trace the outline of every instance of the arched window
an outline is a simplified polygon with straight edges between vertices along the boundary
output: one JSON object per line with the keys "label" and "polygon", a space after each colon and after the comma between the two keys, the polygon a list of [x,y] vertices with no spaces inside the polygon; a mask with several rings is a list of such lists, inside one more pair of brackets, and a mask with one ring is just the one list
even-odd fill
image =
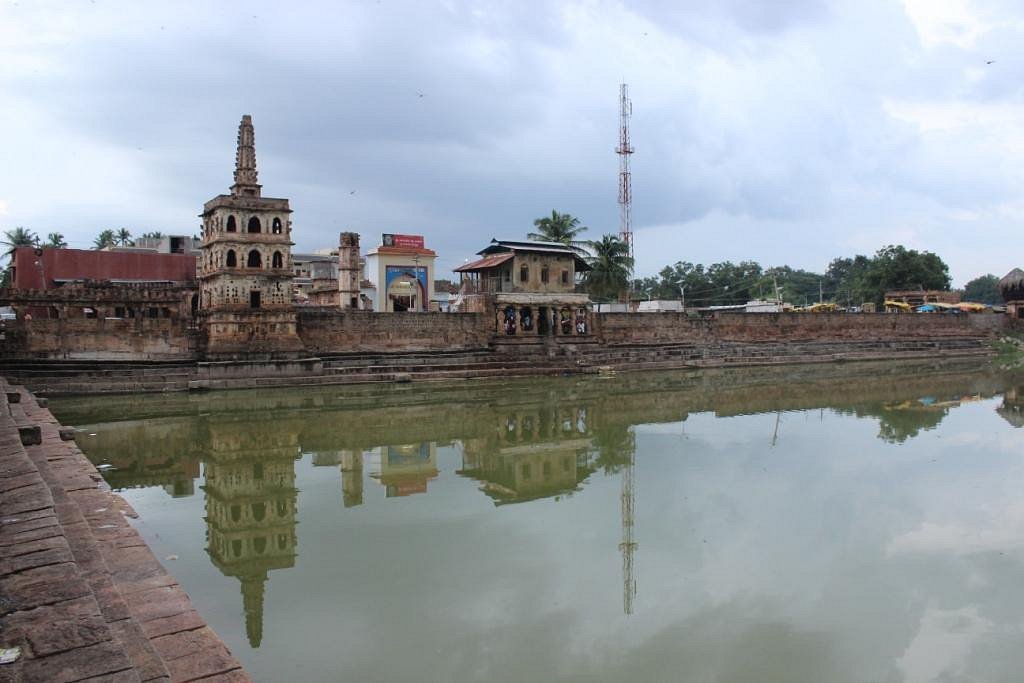
{"label": "arched window", "polygon": [[226,256],[225,264],[227,268],[232,268],[237,267],[237,259],[236,254],[234,250],[228,250]]}
{"label": "arched window", "polygon": [[283,268],[283,257],[280,251],[274,251],[272,258],[272,267],[276,269]]}
{"label": "arched window", "polygon": [[261,256],[259,251],[254,249],[249,252],[247,259],[247,267],[252,268],[258,268],[262,267]]}
{"label": "arched window", "polygon": [[261,233],[261,223],[257,217],[254,216],[249,219],[248,223],[247,232],[250,233]]}
{"label": "arched window", "polygon": [[280,218],[274,217],[272,224],[272,234],[282,234],[282,224]]}
{"label": "arched window", "polygon": [[227,220],[226,228],[226,232],[237,232],[236,220],[234,216],[230,215]]}

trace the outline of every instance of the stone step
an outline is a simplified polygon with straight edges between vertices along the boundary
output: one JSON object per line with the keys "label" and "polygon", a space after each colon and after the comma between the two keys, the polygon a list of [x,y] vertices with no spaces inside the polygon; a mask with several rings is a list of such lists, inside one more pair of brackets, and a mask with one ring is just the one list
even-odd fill
{"label": "stone step", "polygon": [[237,661],[192,607],[188,597],[164,569],[135,530],[124,519],[130,510],[120,497],[113,494],[73,441],[63,441],[57,421],[29,393],[20,391],[21,400],[8,409],[15,421],[40,426],[41,444],[24,449],[47,488],[53,503],[55,527],[62,531],[73,562],[69,565],[79,572],[97,609],[87,612],[88,628],[70,623],[47,624],[51,638],[73,640],[61,646],[76,645],[75,639],[100,634],[102,649],[89,644],[69,651],[82,655],[71,663],[74,667],[88,667],[85,675],[67,676],[67,661],[60,664],[65,668],[51,677],[25,676],[24,680],[75,680],[93,675],[119,681],[250,680]]}

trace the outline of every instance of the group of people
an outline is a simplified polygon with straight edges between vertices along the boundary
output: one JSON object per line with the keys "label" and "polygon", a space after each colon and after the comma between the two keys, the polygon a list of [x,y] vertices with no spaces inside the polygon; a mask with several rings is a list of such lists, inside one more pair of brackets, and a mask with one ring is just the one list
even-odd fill
{"label": "group of people", "polygon": [[[524,332],[531,332],[534,328],[534,321],[530,307],[523,307],[517,317],[517,310],[512,306],[507,306],[503,312],[503,325],[505,334],[511,336],[516,334],[518,317],[518,324]],[[587,334],[587,325],[586,312],[583,308],[576,312],[574,319],[572,310],[565,306],[559,311],[558,318],[559,331],[564,335],[572,335],[575,324],[575,331],[577,335]]]}

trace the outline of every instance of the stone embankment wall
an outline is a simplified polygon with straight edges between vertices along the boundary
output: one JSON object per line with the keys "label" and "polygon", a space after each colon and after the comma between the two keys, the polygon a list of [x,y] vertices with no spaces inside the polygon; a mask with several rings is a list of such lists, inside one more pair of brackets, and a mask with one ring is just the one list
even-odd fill
{"label": "stone embankment wall", "polygon": [[763,314],[721,313],[711,318],[693,318],[681,313],[655,313],[647,314],[609,313],[595,316],[595,336],[604,343],[612,345],[678,343],[711,344],[765,342],[893,341],[954,338],[975,338],[994,335],[1005,326],[1006,316],[993,314],[951,315],[849,314],[817,314],[797,313]]}
{"label": "stone embankment wall", "polygon": [[7,357],[97,360],[185,360],[194,358],[196,353],[195,332],[190,330],[188,321],[160,318],[112,319],[98,318],[76,318],[72,319],[37,319],[29,321],[6,321],[3,349]]}
{"label": "stone embankment wall", "polygon": [[343,311],[325,308],[321,309],[299,309],[298,332],[309,354],[324,354],[360,351],[384,352],[483,348],[489,345],[492,326],[491,317],[480,314],[410,313],[378,313],[367,311]]}
{"label": "stone embankment wall", "polygon": [[20,658],[0,671],[0,681],[209,681],[213,683],[240,683],[252,680],[216,633],[209,628],[177,581],[167,573],[135,529],[125,519],[132,511],[108,486],[71,439],[74,432],[61,427],[42,403],[29,393],[0,379],[0,578],[0,627],[4,647],[20,647]]}

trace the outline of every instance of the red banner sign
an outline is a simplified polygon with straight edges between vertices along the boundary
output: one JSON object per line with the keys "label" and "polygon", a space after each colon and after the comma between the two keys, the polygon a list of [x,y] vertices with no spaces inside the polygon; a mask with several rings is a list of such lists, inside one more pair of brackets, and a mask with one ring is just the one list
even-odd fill
{"label": "red banner sign", "polygon": [[419,235],[389,234],[382,234],[382,245],[388,247],[424,248],[424,237]]}

